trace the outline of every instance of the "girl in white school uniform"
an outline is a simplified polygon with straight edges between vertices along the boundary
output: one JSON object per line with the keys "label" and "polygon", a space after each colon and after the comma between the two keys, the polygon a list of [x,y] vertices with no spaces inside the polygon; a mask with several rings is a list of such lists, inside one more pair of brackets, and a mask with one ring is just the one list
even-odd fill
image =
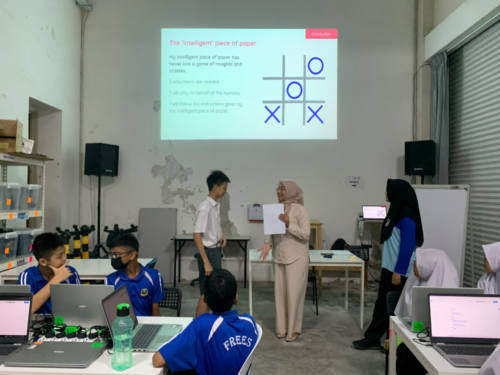
{"label": "girl in white school uniform", "polygon": [[[416,249],[416,259],[413,270],[406,283],[395,311],[395,315],[400,316],[410,316],[412,312],[412,290],[414,286],[442,287],[455,288],[460,287],[458,273],[452,261],[444,251],[435,249]],[[400,375],[424,375],[428,373],[403,342],[397,349],[397,355],[396,372]]]}
{"label": "girl in white school uniform", "polygon": [[500,242],[499,242],[488,245],[483,245],[484,253],[485,251],[484,266],[485,273],[478,282],[478,288],[484,289],[484,294],[500,294]]}

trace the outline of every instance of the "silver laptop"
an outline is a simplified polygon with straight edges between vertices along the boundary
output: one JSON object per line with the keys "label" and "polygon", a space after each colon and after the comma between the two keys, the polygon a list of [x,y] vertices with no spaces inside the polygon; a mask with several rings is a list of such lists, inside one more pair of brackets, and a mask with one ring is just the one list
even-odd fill
{"label": "silver laptop", "polygon": [[103,343],[63,342],[38,342],[33,345],[27,346],[11,355],[3,364],[7,367],[33,367],[56,368],[72,368],[79,369],[86,368],[100,356],[107,346]]}
{"label": "silver laptop", "polygon": [[363,220],[368,221],[382,221],[386,218],[387,214],[387,210],[386,206],[380,206],[362,205]]}
{"label": "silver laptop", "polygon": [[156,352],[160,347],[182,331],[183,326],[176,324],[139,324],[125,284],[123,285],[102,301],[102,305],[111,334],[112,334],[112,325],[117,315],[117,306],[122,303],[127,303],[130,307],[130,316],[134,323],[134,328],[132,338],[132,351]]}
{"label": "silver laptop", "polygon": [[32,293],[0,293],[0,364],[7,360],[28,344],[30,321],[32,304]]}
{"label": "silver laptop", "polygon": [[426,329],[430,329],[429,304],[429,294],[444,294],[453,295],[457,294],[466,295],[477,295],[484,294],[484,290],[479,288],[443,288],[435,287],[415,286],[412,290],[412,313],[411,317],[399,317],[412,332],[420,332]]}
{"label": "silver laptop", "polygon": [[51,284],[50,287],[52,307],[52,313],[56,322],[62,322],[68,326],[81,326],[87,328],[95,326],[106,326],[106,320],[102,310],[101,301],[114,291],[114,287],[105,285],[65,284]]}
{"label": "silver laptop", "polygon": [[6,284],[2,285],[0,285],[0,293],[32,293],[29,285]]}
{"label": "silver laptop", "polygon": [[434,348],[438,352],[455,367],[465,367],[480,368],[493,352],[500,341],[500,295],[455,295],[429,294],[429,300],[431,327],[431,343]]}

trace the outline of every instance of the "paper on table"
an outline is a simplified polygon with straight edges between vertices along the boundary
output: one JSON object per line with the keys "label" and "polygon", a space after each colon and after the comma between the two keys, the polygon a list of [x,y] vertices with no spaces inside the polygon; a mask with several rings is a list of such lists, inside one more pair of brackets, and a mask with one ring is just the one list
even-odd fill
{"label": "paper on table", "polygon": [[284,213],[284,204],[270,204],[263,206],[264,222],[264,231],[265,235],[284,234],[286,233],[286,226],[284,222],[279,219],[279,215]]}

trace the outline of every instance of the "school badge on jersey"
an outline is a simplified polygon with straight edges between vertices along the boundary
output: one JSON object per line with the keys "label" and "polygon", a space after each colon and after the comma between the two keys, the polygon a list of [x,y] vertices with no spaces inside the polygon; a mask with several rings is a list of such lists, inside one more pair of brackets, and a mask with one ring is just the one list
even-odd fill
{"label": "school badge on jersey", "polygon": [[145,288],[141,290],[141,296],[144,297],[148,296],[148,290],[149,289]]}

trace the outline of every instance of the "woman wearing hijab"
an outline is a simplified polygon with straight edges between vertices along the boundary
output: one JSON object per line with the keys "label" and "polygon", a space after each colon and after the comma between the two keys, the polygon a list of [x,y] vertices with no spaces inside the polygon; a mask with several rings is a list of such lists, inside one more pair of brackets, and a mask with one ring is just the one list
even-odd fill
{"label": "woman wearing hijab", "polygon": [[389,179],[387,183],[386,199],[391,205],[386,218],[383,223],[380,242],[384,243],[382,265],[378,295],[374,309],[372,321],[366,332],[364,338],[353,342],[353,346],[359,350],[382,350],[379,339],[385,334],[389,327],[389,319],[386,308],[386,297],[389,292],[402,290],[408,277],[412,270],[412,264],[415,258],[415,249],[423,244],[424,238],[418,202],[415,191],[407,181]]}
{"label": "woman wearing hijab", "polygon": [[[459,288],[459,276],[453,262],[445,252],[441,250],[431,249],[417,249],[416,254],[416,260],[413,266],[413,271],[407,281],[395,311],[395,315],[400,316],[411,316],[412,310],[412,290],[414,286],[421,286],[451,288]],[[396,373],[400,375],[426,375],[427,371],[403,342],[397,348]]]}
{"label": "woman wearing hijab", "polygon": [[482,245],[485,253],[484,264],[484,269],[486,273],[482,276],[478,282],[477,288],[483,288],[485,294],[500,294],[500,242],[488,245]]}
{"label": "woman wearing hijab", "polygon": [[500,345],[498,345],[496,349],[488,359],[483,365],[477,375],[500,375]]}
{"label": "woman wearing hijab", "polygon": [[286,234],[267,236],[265,245],[258,251],[262,251],[261,258],[266,259],[272,247],[272,252],[275,280],[276,326],[277,337],[281,339],[286,337],[287,342],[295,341],[302,330],[303,311],[308,277],[309,259],[308,243],[310,235],[310,223],[309,216],[304,206],[303,195],[302,191],[295,182],[285,180],[280,182],[277,192],[279,202],[284,204],[284,213],[278,217],[286,224]]}
{"label": "woman wearing hijab", "polygon": [[414,286],[440,287],[447,288],[460,288],[458,273],[453,262],[445,252],[441,250],[431,249],[416,249],[416,260],[413,266],[413,271],[406,283],[401,296],[395,310],[395,316],[411,316],[412,312],[412,290]]}

